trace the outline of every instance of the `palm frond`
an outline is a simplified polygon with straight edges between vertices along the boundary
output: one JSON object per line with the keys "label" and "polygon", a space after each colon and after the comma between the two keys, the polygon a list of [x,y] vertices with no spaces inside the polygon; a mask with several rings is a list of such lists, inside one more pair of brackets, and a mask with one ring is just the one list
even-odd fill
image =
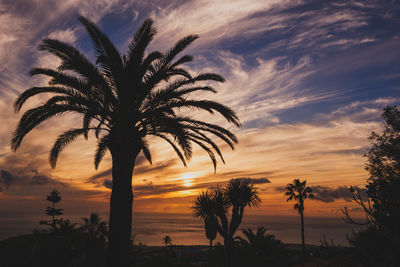
{"label": "palm frond", "polygon": [[225,162],[222,154],[218,146],[209,138],[204,134],[200,132],[195,130],[196,129],[189,128],[192,130],[196,133],[195,135],[191,135],[192,137],[201,140],[199,141],[203,141],[211,145],[215,151],[216,151],[220,158],[223,163],[225,164]]}
{"label": "palm frond", "polygon": [[151,155],[148,144],[146,141],[147,140],[142,139],[141,142],[141,148],[143,153],[145,157],[148,161],[151,165],[152,164],[152,160]]}
{"label": "palm frond", "polygon": [[33,87],[27,90],[26,90],[21,94],[19,96],[15,102],[14,104],[14,108],[15,112],[19,112],[23,105],[29,98],[42,93],[56,93],[68,95],[71,95],[72,92],[69,89],[61,87]]}
{"label": "palm frond", "polygon": [[224,135],[225,135],[235,143],[238,143],[238,139],[237,138],[233,133],[226,129],[218,125],[214,124],[208,123],[201,121],[189,118],[179,118],[179,121],[187,122],[192,124],[201,126],[205,128],[214,130]]}
{"label": "palm frond", "polygon": [[173,141],[172,141],[166,136],[162,134],[158,133],[151,133],[151,135],[157,136],[163,139],[169,143],[172,147],[178,156],[181,160],[184,166],[186,167],[187,165],[185,159],[185,158],[182,153],[179,149],[174,143]]}
{"label": "palm frond", "polygon": [[165,62],[168,63],[172,61],[174,57],[182,51],[190,44],[200,36],[194,35],[189,35],[179,40],[165,55]]}
{"label": "palm frond", "polygon": [[234,111],[226,106],[214,101],[204,100],[186,100],[184,101],[178,101],[171,103],[170,103],[169,107],[174,108],[182,108],[201,109],[205,110],[212,114],[215,110],[216,111],[222,115],[228,122],[233,123],[236,127],[241,127],[241,124],[238,117]]}
{"label": "palm frond", "polygon": [[97,148],[94,159],[95,170],[96,168],[96,171],[101,161],[108,149],[109,137],[109,135],[107,134],[100,138],[100,139],[98,143]]}
{"label": "palm frond", "polygon": [[79,16],[78,19],[83,24],[91,39],[94,46],[97,57],[97,64],[99,62],[103,69],[107,73],[112,74],[107,76],[110,78],[119,79],[122,73],[123,64],[122,59],[120,54],[116,48],[106,35],[90,20],[82,16]]}
{"label": "palm frond", "polygon": [[171,65],[172,68],[174,68],[179,65],[187,63],[193,61],[193,56],[189,55],[185,55]]}
{"label": "palm frond", "polygon": [[[131,71],[134,67],[138,68],[140,65],[142,63],[146,47],[147,47],[154,37],[157,31],[153,27],[153,23],[152,19],[146,19],[142,24],[135,34],[132,40],[128,45],[127,64],[127,68]],[[154,54],[150,57],[160,58]],[[154,60],[150,60],[151,63]]]}
{"label": "palm frond", "polygon": [[20,145],[22,141],[26,134],[27,134],[34,128],[43,122],[57,115],[60,115],[66,112],[75,112],[85,114],[87,110],[84,107],[72,106],[61,104],[55,104],[50,106],[44,105],[26,111],[20,120],[15,131],[14,131],[11,142],[11,147],[12,151],[16,151],[16,150]]}
{"label": "palm frond", "polygon": [[[34,68],[30,70],[30,76],[39,75],[45,75],[53,78],[49,81],[49,85],[58,85],[67,86],[74,89],[78,91],[87,97],[92,97],[96,96],[96,92],[93,92],[91,87],[86,80],[64,73],[63,72],[45,68]],[[97,94],[98,96],[98,91]]]}
{"label": "palm frond", "polygon": [[190,137],[189,138],[190,140],[197,144],[204,150],[207,152],[213,164],[214,168],[214,174],[216,171],[217,163],[215,155],[212,150],[205,145],[200,141],[194,138]]}
{"label": "palm frond", "polygon": [[85,129],[79,128],[81,129],[72,129],[63,133],[63,134],[59,135],[59,136],[53,146],[50,153],[49,161],[52,168],[55,168],[57,161],[59,153],[67,146],[79,136],[85,133]]}

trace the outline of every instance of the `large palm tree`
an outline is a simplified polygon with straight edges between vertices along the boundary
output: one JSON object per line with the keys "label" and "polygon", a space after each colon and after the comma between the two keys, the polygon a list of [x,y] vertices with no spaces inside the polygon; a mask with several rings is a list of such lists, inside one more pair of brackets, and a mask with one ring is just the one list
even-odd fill
{"label": "large palm tree", "polygon": [[302,244],[302,248],[304,252],[305,248],[304,229],[304,201],[309,198],[309,199],[313,199],[315,197],[312,193],[312,188],[306,186],[306,181],[305,179],[302,183],[299,179],[294,179],[292,183],[287,184],[286,189],[285,195],[288,196],[287,201],[294,200],[299,201],[294,205],[294,209],[298,210],[299,215],[300,213],[301,221],[301,228]]}
{"label": "large palm tree", "polygon": [[[194,212],[194,216],[199,217],[209,217],[213,216],[218,219],[216,221],[216,228],[218,232],[224,239],[225,265],[229,267],[234,265],[233,256],[233,237],[242,221],[245,207],[257,207],[261,202],[256,189],[253,184],[250,183],[250,179],[243,178],[231,179],[228,184],[223,188],[218,186],[200,194],[195,201],[193,206]],[[228,219],[228,214],[230,210],[231,216],[230,222]]]}
{"label": "large palm tree", "polygon": [[109,239],[107,258],[107,266],[125,266],[128,261],[131,232],[133,194],[132,189],[132,176],[136,158],[141,152],[151,164],[152,160],[147,138],[152,135],[169,143],[185,166],[192,155],[192,143],[196,144],[206,151],[211,159],[215,169],[217,165],[215,151],[224,163],[224,159],[214,139],[206,134],[215,136],[228,144],[232,149],[237,141],[235,135],[221,126],[196,119],[181,111],[185,109],[194,110],[204,110],[210,113],[219,113],[230,123],[240,128],[239,118],[231,109],[217,102],[206,100],[197,100],[189,98],[191,92],[216,92],[211,86],[197,83],[210,81],[221,82],[225,81],[219,74],[205,73],[192,76],[182,65],[193,60],[192,56],[186,54],[175,61],[175,57],[199,36],[190,35],[180,40],[170,49],[164,53],[157,51],[146,54],[145,50],[156,33],[151,19],[145,20],[133,37],[126,54],[122,55],[103,32],[91,21],[83,17],[78,18],[88,32],[94,46],[96,57],[96,64],[92,63],[85,55],[72,45],[54,39],[44,39],[38,49],[51,53],[60,59],[61,63],[57,69],[35,68],[31,70],[30,75],[45,75],[51,78],[48,86],[34,87],[27,90],[20,95],[14,104],[15,110],[19,111],[25,102],[33,96],[44,93],[55,94],[47,102],[24,113],[12,137],[11,146],[13,151],[17,150],[26,134],[43,122],[55,116],[70,112],[81,114],[84,121],[80,127],[68,130],[59,136],[50,152],[50,165],[55,168],[59,153],[80,135],[88,138],[88,132],[93,132],[98,141],[94,162],[96,169],[107,151],[112,155],[112,189],[110,202]]}

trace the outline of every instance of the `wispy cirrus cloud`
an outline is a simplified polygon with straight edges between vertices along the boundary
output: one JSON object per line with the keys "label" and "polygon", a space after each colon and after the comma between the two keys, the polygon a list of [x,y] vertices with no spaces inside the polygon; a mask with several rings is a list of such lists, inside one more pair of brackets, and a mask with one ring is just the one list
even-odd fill
{"label": "wispy cirrus cloud", "polygon": [[242,0],[228,1],[224,0],[211,2],[203,0],[193,0],[191,1],[179,2],[175,5],[173,4],[155,11],[150,15],[155,18],[159,33],[156,47],[164,41],[171,42],[191,33],[198,34],[202,37],[197,43],[197,45],[214,43],[220,41],[245,35],[253,35],[274,28],[279,28],[279,21],[269,20],[265,17],[259,15],[269,10],[286,6],[292,6],[291,1],[253,1],[251,2]]}
{"label": "wispy cirrus cloud", "polygon": [[[264,1],[250,2],[241,0],[225,2],[221,1],[210,3],[200,0],[178,2],[153,11],[151,16],[155,18],[159,32],[159,40],[155,41],[155,47],[159,47],[166,39],[171,44],[175,40],[192,33],[199,34],[202,38],[194,44],[197,49],[201,46],[207,46],[214,43],[221,45],[225,42],[235,41],[239,43],[252,40],[258,35],[269,36],[272,38],[267,38],[263,49],[257,51],[257,55],[266,54],[272,51],[305,48],[321,49],[330,46],[334,46],[339,49],[344,49],[361,44],[375,41],[375,37],[365,32],[360,34],[355,31],[367,26],[372,15],[372,11],[350,3],[345,3],[332,8],[332,4],[320,2],[282,1]],[[348,32],[352,32],[352,37],[348,38]],[[280,39],[271,42],[267,39]],[[280,34],[281,38],[277,38]]]}

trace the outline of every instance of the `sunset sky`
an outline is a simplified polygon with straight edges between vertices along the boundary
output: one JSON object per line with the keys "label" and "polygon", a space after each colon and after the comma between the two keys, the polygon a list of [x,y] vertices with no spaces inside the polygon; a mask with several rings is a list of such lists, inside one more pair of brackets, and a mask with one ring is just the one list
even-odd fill
{"label": "sunset sky", "polygon": [[[189,166],[184,168],[168,144],[151,138],[152,166],[139,155],[134,172],[134,229],[138,241],[160,245],[162,235],[170,234],[176,243],[207,243],[198,219],[192,218],[190,206],[196,194],[211,186],[224,183],[233,178],[246,177],[254,179],[263,202],[261,207],[246,210],[243,226],[255,227],[264,225],[284,241],[299,242],[299,220],[292,203],[286,203],[282,188],[295,178],[306,179],[316,192],[317,200],[305,202],[306,232],[319,228],[310,241],[316,243],[325,231],[336,240],[345,240],[339,210],[345,206],[351,207],[360,216],[346,187],[365,185],[368,174],[364,169],[364,153],[369,145],[368,134],[382,129],[381,111],[387,105],[400,105],[400,3],[396,1],[369,1],[199,0],[177,1],[57,0],[1,0],[0,8],[0,239],[19,234],[30,233],[45,217],[46,194],[55,187],[61,192],[63,199],[58,206],[64,208],[64,217],[77,221],[95,211],[107,220],[110,190],[106,187],[111,178],[111,157],[107,155],[96,171],[93,164],[96,138],[80,139],[63,151],[55,169],[51,169],[48,160],[49,151],[57,136],[65,130],[82,125],[82,119],[74,114],[50,120],[31,132],[16,153],[10,151],[10,137],[22,112],[15,115],[12,105],[18,95],[29,87],[47,84],[43,77],[30,77],[27,72],[33,67],[57,67],[59,60],[36,49],[43,38],[54,38],[71,43],[94,59],[93,49],[87,34],[77,20],[79,13],[97,22],[123,54],[132,35],[146,17],[153,17],[158,34],[147,51],[167,50],[179,39],[192,33],[201,36],[185,52],[194,56],[194,61],[186,66],[192,73],[215,72],[225,77],[226,83],[214,84],[217,94],[201,93],[197,98],[217,100],[236,111],[243,125],[242,129],[230,128],[238,137],[239,143],[234,151],[220,142],[226,163],[218,162],[216,175],[206,152],[196,148]],[[221,117],[198,114],[205,120],[229,127]],[[46,95],[30,100],[23,111],[45,101]],[[275,227],[282,221],[294,228]],[[292,237],[279,235],[280,231],[294,233]]]}

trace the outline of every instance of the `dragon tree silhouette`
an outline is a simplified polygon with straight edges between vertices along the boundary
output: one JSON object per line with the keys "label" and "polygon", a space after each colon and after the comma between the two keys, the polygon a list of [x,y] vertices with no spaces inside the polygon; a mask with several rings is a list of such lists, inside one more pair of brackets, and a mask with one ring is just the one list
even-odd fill
{"label": "dragon tree silhouette", "polygon": [[[194,216],[202,218],[204,220],[211,219],[216,225],[217,230],[224,240],[225,266],[230,267],[235,265],[233,252],[234,246],[234,235],[242,221],[245,207],[257,207],[261,202],[257,191],[253,184],[250,183],[250,179],[244,178],[231,179],[225,187],[218,186],[200,194],[197,197],[192,207]],[[228,214],[231,213],[231,221],[228,220]]]}

